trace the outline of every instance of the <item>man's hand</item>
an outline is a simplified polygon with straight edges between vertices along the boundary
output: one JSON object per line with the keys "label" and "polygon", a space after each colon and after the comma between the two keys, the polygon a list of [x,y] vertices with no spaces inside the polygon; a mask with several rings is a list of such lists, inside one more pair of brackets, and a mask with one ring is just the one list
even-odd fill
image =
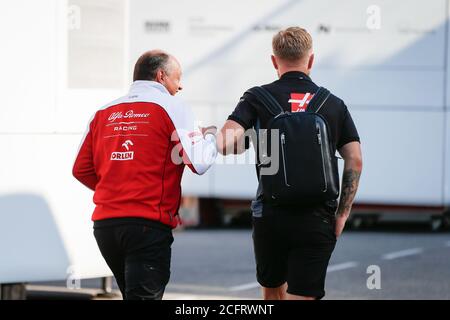
{"label": "man's hand", "polygon": [[341,235],[344,229],[346,222],[348,218],[348,215],[337,215],[336,218],[335,232],[336,238],[339,238]]}
{"label": "man's hand", "polygon": [[216,126],[211,126],[207,127],[204,127],[206,128],[200,127],[201,133],[202,133],[205,138],[207,134],[213,134],[214,136],[216,135],[218,130]]}

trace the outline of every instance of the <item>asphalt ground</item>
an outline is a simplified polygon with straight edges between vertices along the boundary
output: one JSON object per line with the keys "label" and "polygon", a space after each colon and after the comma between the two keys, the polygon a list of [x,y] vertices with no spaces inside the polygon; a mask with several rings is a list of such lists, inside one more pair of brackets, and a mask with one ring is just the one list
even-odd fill
{"label": "asphalt ground", "polygon": [[[328,269],[326,283],[326,299],[362,299],[366,300],[387,299],[450,299],[450,232],[431,232],[427,224],[409,223],[391,224],[378,225],[368,230],[356,231],[347,231],[339,238]],[[170,282],[166,290],[165,299],[176,300],[261,299],[260,288],[256,281],[255,266],[250,228],[241,229],[183,230],[174,233],[175,241],[173,245],[172,273]],[[28,297],[32,299],[87,299],[99,291],[101,284],[99,278],[81,281],[82,291],[65,290],[65,282],[28,284]]]}

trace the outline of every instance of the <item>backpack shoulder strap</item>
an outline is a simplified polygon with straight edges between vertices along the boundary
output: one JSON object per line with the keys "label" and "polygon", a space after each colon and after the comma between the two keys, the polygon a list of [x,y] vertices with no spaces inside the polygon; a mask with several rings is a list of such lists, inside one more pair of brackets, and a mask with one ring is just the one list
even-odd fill
{"label": "backpack shoulder strap", "polygon": [[312,113],[318,113],[324,105],[326,101],[327,101],[331,94],[330,91],[323,87],[319,87],[319,88],[309,103],[306,111]]}
{"label": "backpack shoulder strap", "polygon": [[245,92],[248,94],[255,96],[257,99],[272,116],[277,116],[277,115],[285,112],[284,110],[274,97],[265,89],[261,87],[254,87]]}

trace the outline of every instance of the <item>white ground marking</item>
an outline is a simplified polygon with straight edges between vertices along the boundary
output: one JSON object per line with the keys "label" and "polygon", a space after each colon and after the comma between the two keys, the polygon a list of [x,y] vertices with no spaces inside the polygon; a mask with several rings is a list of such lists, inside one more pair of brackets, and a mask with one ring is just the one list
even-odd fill
{"label": "white ground marking", "polygon": [[408,249],[400,251],[390,253],[382,255],[382,259],[387,260],[391,260],[408,256],[419,254],[423,252],[423,249],[421,248],[411,248],[413,249]]}
{"label": "white ground marking", "polygon": [[352,262],[347,262],[339,264],[329,266],[327,270],[328,273],[332,272],[339,271],[356,267],[359,265],[357,262],[351,261]]}

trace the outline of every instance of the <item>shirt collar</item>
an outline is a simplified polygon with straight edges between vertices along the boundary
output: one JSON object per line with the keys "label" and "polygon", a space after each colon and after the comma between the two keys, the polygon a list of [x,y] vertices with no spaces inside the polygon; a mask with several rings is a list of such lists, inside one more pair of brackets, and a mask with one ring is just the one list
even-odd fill
{"label": "shirt collar", "polygon": [[307,80],[312,81],[310,77],[304,73],[300,71],[290,71],[283,74],[280,79],[291,79],[296,78],[303,79]]}
{"label": "shirt collar", "polygon": [[131,93],[148,89],[152,89],[153,88],[158,90],[163,93],[168,94],[169,94],[169,91],[161,84],[155,81],[146,81],[138,80],[140,81],[136,81],[131,85],[130,92]]}

